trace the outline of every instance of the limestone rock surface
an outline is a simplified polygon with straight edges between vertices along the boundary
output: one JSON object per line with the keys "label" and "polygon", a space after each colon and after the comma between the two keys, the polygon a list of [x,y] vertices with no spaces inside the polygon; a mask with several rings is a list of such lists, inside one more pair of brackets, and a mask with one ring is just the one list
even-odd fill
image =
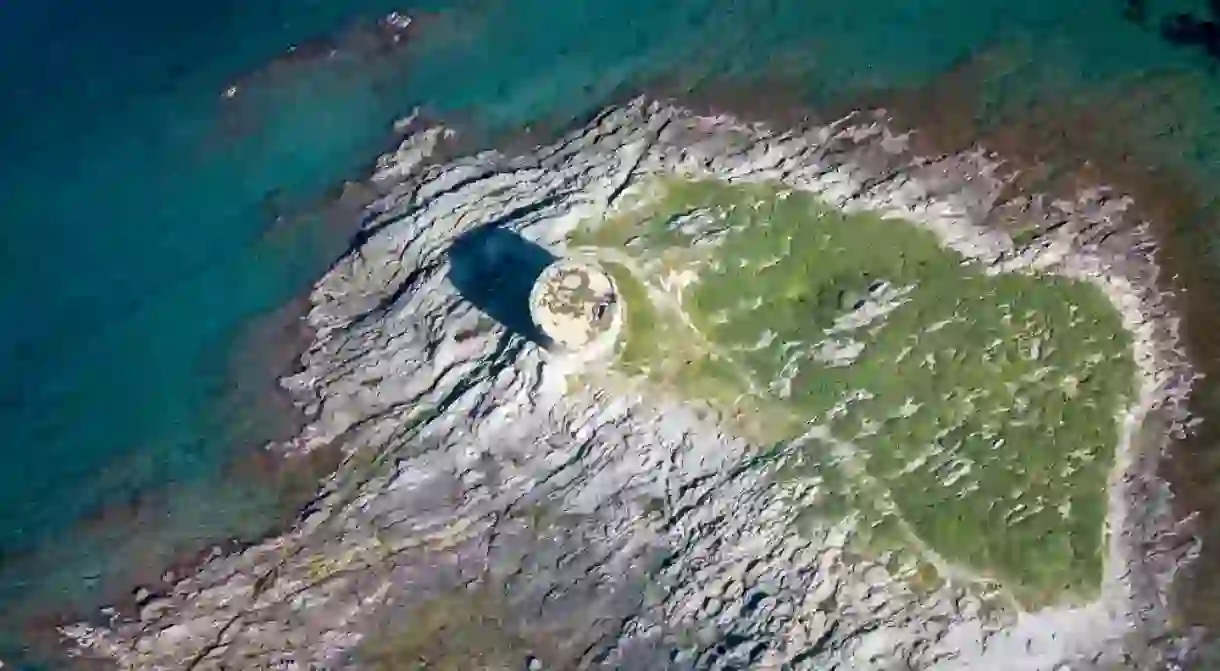
{"label": "limestone rock surface", "polygon": [[[440,162],[428,161],[428,138],[414,137],[372,177],[387,188],[355,246],[315,286],[309,319],[317,334],[299,373],[283,381],[313,419],[296,442],[268,448],[300,452],[338,441],[348,456],[292,531],[237,554],[217,557],[144,606],[139,618],[64,628],[78,653],[107,658],[126,669],[393,669],[394,655],[456,661],[452,668],[633,669],[1111,669],[1131,658],[1161,669],[1172,663],[1172,647],[1145,644],[1165,632],[1164,593],[1176,559],[1152,551],[1159,533],[1172,527],[1152,471],[1156,446],[1122,460],[1116,478],[1107,584],[1099,603],[997,620],[951,583],[921,592],[895,577],[885,557],[860,557],[848,549],[855,523],[807,524],[794,512],[819,496],[819,484],[777,478],[775,463],[796,446],[757,445],[730,434],[689,404],[588,386],[555,367],[528,332],[530,320],[496,301],[506,296],[525,305],[534,278],[514,279],[526,265],[540,269],[565,253],[565,236],[581,221],[613,209],[644,176],[672,174],[739,180],[777,180],[842,206],[896,211],[939,232],[949,245],[990,263],[1057,263],[1087,274],[1101,267],[1129,301],[1148,395],[1171,416],[1189,385],[1189,371],[1174,349],[1176,335],[1151,288],[1156,270],[1138,222],[1127,221],[1119,194],[1090,192],[1069,204],[1031,197],[1019,204],[1028,218],[1047,221],[1041,251],[1024,258],[992,226],[1014,203],[1001,200],[1006,180],[998,159],[983,152],[927,158],[912,156],[879,112],[858,112],[829,124],[778,130],[695,114],[668,104],[639,100],[609,110],[553,143],[521,156],[490,151]],[[479,651],[479,662],[462,661],[456,650]],[[591,300],[607,293],[590,282]]]}

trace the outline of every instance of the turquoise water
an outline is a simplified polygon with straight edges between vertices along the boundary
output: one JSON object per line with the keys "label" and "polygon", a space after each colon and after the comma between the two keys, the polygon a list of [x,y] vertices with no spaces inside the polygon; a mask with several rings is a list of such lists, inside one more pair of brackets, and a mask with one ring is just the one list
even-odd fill
{"label": "turquoise water", "polygon": [[[384,135],[386,113],[355,87],[326,107],[267,111],[266,130],[230,143],[217,138],[218,93],[233,74],[280,51],[302,27],[282,28],[276,14],[205,22],[198,33],[180,13],[142,18],[133,6],[130,15],[90,16],[91,8],[60,18],[80,24],[53,27],[73,57],[55,64],[56,82],[39,70],[6,74],[31,85],[6,111],[4,182],[8,235],[3,250],[5,271],[0,307],[8,317],[2,342],[7,454],[22,467],[8,470],[0,490],[0,545],[20,544],[101,497],[125,479],[153,481],[168,476],[157,469],[190,471],[208,452],[191,419],[222,367],[210,357],[238,320],[275,303],[324,264],[301,245],[275,257],[257,238],[265,219],[258,204],[272,187],[303,193],[316,191],[359,166]],[[321,9],[305,26],[317,32],[342,19]],[[128,459],[114,478],[95,477],[117,458]],[[28,47],[43,54],[48,44]],[[251,39],[261,31],[268,42]]]}
{"label": "turquoise water", "polygon": [[[146,536],[168,547],[193,537],[256,536],[270,522],[275,492],[233,487],[224,474],[227,460],[265,434],[262,420],[231,399],[233,346],[244,324],[302,292],[342,248],[345,233],[312,216],[270,231],[267,196],[306,208],[344,178],[355,177],[386,144],[391,121],[421,103],[433,114],[493,131],[580,114],[626,86],[660,75],[689,80],[781,73],[815,103],[839,101],[880,89],[918,86],[991,47],[1012,55],[982,92],[998,101],[1040,96],[1113,96],[1122,83],[1151,69],[1164,78],[1187,72],[1189,95],[1164,104],[1185,121],[1177,132],[1164,136],[1160,105],[1131,127],[1204,183],[1216,175],[1220,87],[1201,52],[1173,46],[1123,19],[1121,1],[1000,3],[958,0],[876,0],[865,5],[802,0],[555,2],[532,0],[413,4],[376,1],[220,2],[186,11],[139,0],[118,0],[105,6],[80,0],[10,0],[0,6],[0,83],[7,96],[0,113],[0,199],[5,229],[0,287],[0,419],[6,432],[0,446],[0,612],[41,604],[94,606],[108,580],[120,575]],[[242,91],[239,119],[218,95],[230,81],[281,54],[288,46],[394,10],[437,12],[408,53],[370,65],[344,61],[291,69]],[[156,512],[98,537],[83,535],[76,523],[110,503],[130,503],[156,492],[165,499]],[[1174,9],[1171,3],[1153,4],[1153,15]]]}

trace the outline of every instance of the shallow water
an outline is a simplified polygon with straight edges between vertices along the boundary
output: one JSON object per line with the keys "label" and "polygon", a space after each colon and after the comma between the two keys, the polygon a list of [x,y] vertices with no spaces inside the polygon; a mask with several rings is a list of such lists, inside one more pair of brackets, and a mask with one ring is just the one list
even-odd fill
{"label": "shallow water", "polygon": [[[341,179],[355,178],[388,142],[391,122],[417,105],[474,133],[558,123],[636,85],[657,82],[680,89],[699,81],[782,79],[790,90],[775,100],[799,98],[823,109],[879,92],[920,88],[955,66],[989,58],[971,92],[981,116],[1047,101],[1111,104],[1137,83],[1148,100],[1124,112],[1145,156],[1172,165],[1198,184],[1212,184],[1218,167],[1220,86],[1202,49],[1168,44],[1153,29],[1159,17],[1191,3],[1149,2],[1147,27],[1128,21],[1118,0],[1024,3],[876,0],[867,6],[794,0],[569,2],[396,3],[379,0],[212,4],[189,12],[133,0],[102,6],[77,0],[21,1],[0,6],[0,83],[7,93],[0,133],[6,238],[1,250],[0,413],[8,433],[0,445],[9,467],[0,473],[0,610],[93,606],[133,560],[155,564],[199,538],[254,537],[283,513],[276,490],[229,477],[234,453],[255,446],[286,421],[274,407],[249,403],[271,371],[234,378],[234,350],[248,321],[299,295],[343,247],[354,220],[306,214]],[[373,61],[343,47],[339,58],[283,65],[245,79],[235,102],[218,96],[228,84],[309,37],[338,33],[355,21],[373,19],[392,9],[434,11],[409,50]],[[140,559],[106,544],[113,533],[164,549]]]}

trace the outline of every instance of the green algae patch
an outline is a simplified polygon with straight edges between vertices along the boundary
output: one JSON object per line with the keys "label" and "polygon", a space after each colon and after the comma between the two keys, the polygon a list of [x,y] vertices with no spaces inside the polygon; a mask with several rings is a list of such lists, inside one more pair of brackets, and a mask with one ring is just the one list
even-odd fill
{"label": "green algae patch", "polygon": [[613,279],[623,302],[631,306],[629,318],[625,320],[624,332],[620,339],[617,354],[620,364],[635,373],[647,373],[652,348],[660,341],[658,318],[649,298],[647,289],[633,274],[620,264],[606,263],[605,270]]}
{"label": "green algae patch", "polygon": [[827,509],[868,498],[865,527],[890,546],[897,540],[932,562],[940,575],[1002,585],[1024,607],[1087,599],[1095,594],[1101,579],[1106,480],[1119,439],[1118,416],[1131,400],[1135,370],[1121,317],[1094,285],[1053,276],[1018,273],[987,275],[982,267],[941,246],[934,234],[916,225],[867,212],[844,214],[809,195],[769,185],[740,186],[708,181],[662,180],[630,210],[576,232],[572,242],[595,249],[609,261],[627,307],[627,333],[618,353],[623,369],[691,398],[704,399],[734,415],[762,413],[766,439],[790,441],[814,428],[825,433],[800,450],[833,453],[787,469],[795,474],[841,472]]}

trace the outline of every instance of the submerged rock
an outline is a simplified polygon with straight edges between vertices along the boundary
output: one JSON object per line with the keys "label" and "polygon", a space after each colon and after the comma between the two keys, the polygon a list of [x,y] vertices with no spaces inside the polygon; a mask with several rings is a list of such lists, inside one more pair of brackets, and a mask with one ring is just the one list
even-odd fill
{"label": "submerged rock", "polygon": [[[293,531],[235,555],[217,557],[163,595],[149,596],[140,621],[65,627],[73,649],[134,669],[389,668],[384,664],[461,659],[461,650],[480,652],[467,668],[769,669],[1104,668],[1132,655],[1164,664],[1172,650],[1145,643],[1170,633],[1165,593],[1180,557],[1145,552],[1170,527],[1163,485],[1153,476],[1159,436],[1130,439],[1149,413],[1171,426],[1182,426],[1191,371],[1177,350],[1176,327],[1155,287],[1156,266],[1146,227],[1123,219],[1122,199],[1107,193],[1084,193],[1076,203],[1021,205],[1027,222],[1061,220],[1020,245],[996,223],[1005,213],[1001,164],[982,151],[924,159],[910,155],[879,113],[858,112],[827,126],[769,130],[642,100],[603,113],[587,126],[523,157],[487,152],[434,165],[414,149],[382,164],[379,179],[397,185],[375,204],[363,241],[316,284],[309,321],[317,334],[299,372],[283,384],[315,419],[295,441],[276,449],[303,451],[338,443],[348,456]],[[779,446],[752,441],[695,404],[576,377],[550,357],[531,328],[529,292],[581,221],[632,208],[651,175],[782,183],[849,211],[867,209],[902,215],[936,233],[944,245],[996,271],[1042,267],[1102,285],[1133,333],[1140,383],[1112,480],[1105,582],[1096,602],[1035,612],[1001,612],[952,579],[921,584],[891,557],[868,555],[855,546],[860,516],[810,519],[800,512],[822,499],[827,483],[778,477],[785,458],[815,434]],[[628,288],[609,283],[593,296],[595,307]],[[445,635],[419,637],[420,624]],[[874,309],[863,297],[848,308]],[[1121,256],[1112,249],[1149,251]]]}

